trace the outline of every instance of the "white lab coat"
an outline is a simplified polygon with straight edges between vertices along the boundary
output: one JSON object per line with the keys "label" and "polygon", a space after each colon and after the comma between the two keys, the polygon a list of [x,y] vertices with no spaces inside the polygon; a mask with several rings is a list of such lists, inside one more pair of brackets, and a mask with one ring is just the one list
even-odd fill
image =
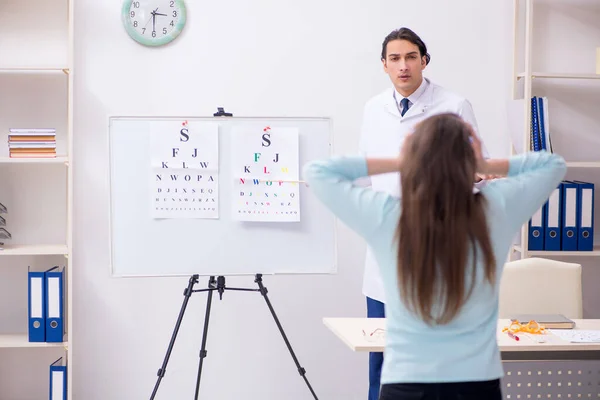
{"label": "white lab coat", "polygon": [[[414,128],[417,123],[433,115],[448,112],[456,113],[473,126],[474,130],[478,132],[477,122],[470,102],[466,99],[435,84],[426,78],[428,85],[424,92],[401,118],[394,95],[394,87],[390,88],[369,100],[365,105],[360,139],[359,150],[362,154],[368,157],[393,157],[398,155],[404,139]],[[363,295],[385,303],[384,290],[378,266],[372,251],[368,247],[366,257],[363,281]],[[400,179],[398,173],[372,176],[370,180],[374,190],[387,192],[398,197],[400,193]],[[483,149],[484,157],[488,153]]]}

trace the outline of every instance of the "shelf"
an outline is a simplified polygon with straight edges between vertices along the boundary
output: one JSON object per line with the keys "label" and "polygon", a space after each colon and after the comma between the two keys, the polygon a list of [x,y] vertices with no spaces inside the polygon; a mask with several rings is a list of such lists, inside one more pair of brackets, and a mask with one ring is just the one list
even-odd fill
{"label": "shelf", "polygon": [[600,162],[567,162],[567,167],[572,168],[600,168]]}
{"label": "shelf", "polygon": [[[533,72],[532,75],[533,78],[539,78],[562,79],[575,79],[600,80],[600,74],[589,74],[567,73],[561,73],[539,72]],[[517,79],[521,79],[525,77],[525,73],[521,73],[517,75]]]}
{"label": "shelf", "polygon": [[0,256],[5,255],[64,255],[68,254],[68,249],[66,245],[5,245],[3,250],[0,250]]}
{"label": "shelf", "polygon": [[22,74],[31,73],[35,74],[54,73],[65,73],[65,74],[69,73],[69,67],[0,67],[0,74],[19,74],[24,73]]}
{"label": "shelf", "polygon": [[[588,256],[600,256],[600,245],[595,245],[593,251],[527,251],[528,256],[555,256],[553,257],[562,256],[579,256],[583,257]],[[514,251],[521,253],[521,246],[517,245],[513,247]]]}
{"label": "shelf", "polygon": [[15,163],[20,164],[24,163],[47,164],[53,164],[68,163],[68,157],[43,158],[18,158],[4,157],[0,157],[0,164],[13,164]]}
{"label": "shelf", "polygon": [[58,343],[36,342],[29,342],[28,335],[27,333],[23,334],[0,334],[0,348],[56,348],[65,347],[66,343]]}

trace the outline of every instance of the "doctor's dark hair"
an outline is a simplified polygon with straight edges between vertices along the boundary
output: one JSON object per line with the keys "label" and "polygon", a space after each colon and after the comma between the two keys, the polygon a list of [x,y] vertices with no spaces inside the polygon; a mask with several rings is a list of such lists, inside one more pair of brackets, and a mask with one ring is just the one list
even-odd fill
{"label": "doctor's dark hair", "polygon": [[390,41],[397,40],[405,40],[410,42],[418,47],[420,52],[421,57],[425,56],[426,60],[426,65],[428,65],[430,61],[431,57],[427,52],[427,48],[425,44],[421,38],[414,32],[410,28],[403,27],[393,31],[386,36],[383,42],[382,47],[381,60],[385,60],[387,55],[387,45]]}
{"label": "doctor's dark hair", "polygon": [[[473,193],[477,165],[476,156],[470,141],[471,128],[456,114],[447,113],[429,117],[416,126],[414,132],[405,141],[402,151],[402,162],[400,168],[402,212],[397,226],[396,237],[398,241],[397,264],[399,290],[401,298],[409,310],[429,325],[449,323],[458,315],[470,296],[476,284],[485,280],[493,284],[496,278],[496,265],[485,213],[486,201],[481,193]],[[482,271],[477,271],[477,260],[480,253],[484,264]]]}

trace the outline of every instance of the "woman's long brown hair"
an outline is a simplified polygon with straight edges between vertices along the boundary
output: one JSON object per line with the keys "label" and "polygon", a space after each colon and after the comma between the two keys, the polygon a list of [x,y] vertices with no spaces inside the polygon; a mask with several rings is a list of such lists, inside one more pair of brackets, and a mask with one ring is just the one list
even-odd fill
{"label": "woman's long brown hair", "polygon": [[406,140],[401,168],[401,191],[402,213],[397,227],[398,249],[398,276],[401,298],[411,311],[428,324],[445,324],[454,319],[471,294],[477,274],[476,266],[479,252],[483,254],[485,278],[492,284],[495,280],[496,265],[485,214],[485,200],[482,195],[473,193],[476,165],[475,153],[470,143],[470,128],[455,114],[441,114],[429,118],[420,123]]}

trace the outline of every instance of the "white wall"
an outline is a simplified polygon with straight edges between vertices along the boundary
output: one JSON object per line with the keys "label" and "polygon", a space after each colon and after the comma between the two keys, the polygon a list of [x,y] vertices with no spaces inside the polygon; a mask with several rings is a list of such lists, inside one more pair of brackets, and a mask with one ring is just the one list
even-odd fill
{"label": "white wall", "polygon": [[[511,48],[511,2],[504,0],[404,1],[328,1],[236,0],[212,2],[187,0],[189,19],[183,35],[168,48],[146,49],[127,37],[120,21],[120,2],[80,0],[75,3],[75,127],[74,328],[74,399],[149,399],[183,298],[187,278],[113,279],[109,276],[108,181],[107,117],[113,115],[210,115],[219,105],[239,116],[328,116],[333,117],[335,149],[340,153],[356,151],[362,107],[366,100],[389,85],[378,60],[384,35],[403,24],[416,30],[428,44],[433,61],[426,73],[435,81],[465,95],[472,101],[484,137],[492,155],[507,155],[508,142],[505,136],[504,105],[510,94]],[[320,399],[365,399],[367,391],[367,355],[352,353],[321,324],[324,316],[365,316],[365,300],[361,293],[363,242],[342,226],[339,232],[339,274],[332,276],[281,276],[264,278],[271,299],[299,359]],[[309,394],[260,295],[230,292],[214,303],[200,398],[229,399],[309,399]],[[194,392],[205,303],[204,295],[193,295],[157,399],[191,398]],[[227,278],[230,286],[253,286],[251,278]]]}

